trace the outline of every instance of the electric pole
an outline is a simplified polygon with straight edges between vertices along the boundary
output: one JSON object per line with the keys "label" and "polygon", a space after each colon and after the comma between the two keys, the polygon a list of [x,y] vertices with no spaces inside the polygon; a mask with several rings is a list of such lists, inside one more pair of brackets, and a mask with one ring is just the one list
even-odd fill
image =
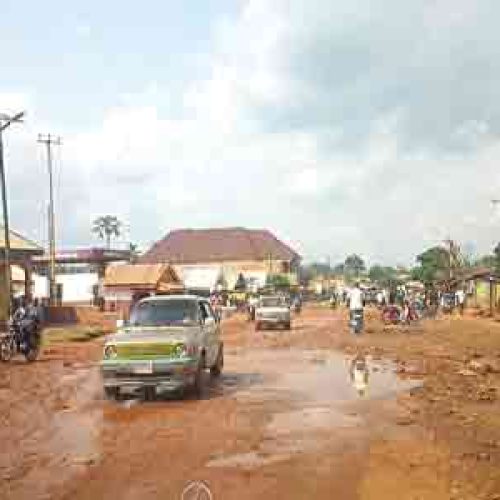
{"label": "electric pole", "polygon": [[10,235],[6,181],[3,152],[3,131],[9,127],[13,123],[17,123],[21,122],[25,112],[20,112],[13,116],[11,116],[4,114],[0,114],[0,181],[1,185],[4,226],[4,256],[5,278],[5,288],[7,304],[6,312],[8,320],[10,318],[11,308],[11,278],[10,255]]}
{"label": "electric pole", "polygon": [[49,299],[50,305],[55,305],[55,301],[57,293],[56,286],[55,259],[56,252],[55,249],[55,219],[54,198],[53,179],[52,156],[52,145],[61,145],[61,138],[50,134],[45,135],[39,134],[37,142],[42,143],[46,145],[47,159],[47,163],[49,178],[49,218],[48,222],[49,242]]}

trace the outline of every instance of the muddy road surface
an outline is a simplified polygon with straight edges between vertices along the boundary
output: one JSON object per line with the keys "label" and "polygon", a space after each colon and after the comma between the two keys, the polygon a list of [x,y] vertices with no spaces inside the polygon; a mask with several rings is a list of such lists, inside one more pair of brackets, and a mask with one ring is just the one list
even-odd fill
{"label": "muddy road surface", "polygon": [[308,307],[295,320],[291,331],[257,331],[242,317],[229,318],[222,324],[226,354],[224,374],[217,380],[206,374],[206,389],[203,399],[165,394],[153,402],[145,402],[136,394],[117,402],[104,401],[97,365],[102,341],[53,345],[39,362],[29,365],[21,361],[0,366],[0,479],[0,499],[114,499],[176,499],[185,498],[246,499],[263,498],[332,499],[500,499],[500,428],[498,403],[500,326],[484,319],[445,318],[406,329],[384,328],[373,313],[369,314],[365,336],[354,339],[346,329],[345,312]]}

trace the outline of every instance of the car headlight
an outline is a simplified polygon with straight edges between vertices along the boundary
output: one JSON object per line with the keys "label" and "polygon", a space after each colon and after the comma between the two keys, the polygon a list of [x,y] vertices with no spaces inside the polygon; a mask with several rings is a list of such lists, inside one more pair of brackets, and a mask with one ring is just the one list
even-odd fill
{"label": "car headlight", "polygon": [[196,347],[192,345],[179,344],[176,348],[175,351],[176,356],[183,358],[186,357],[194,357],[196,353]]}
{"label": "car headlight", "polygon": [[112,345],[106,345],[104,349],[104,358],[107,359],[111,359],[116,357],[117,355],[117,351],[116,346]]}

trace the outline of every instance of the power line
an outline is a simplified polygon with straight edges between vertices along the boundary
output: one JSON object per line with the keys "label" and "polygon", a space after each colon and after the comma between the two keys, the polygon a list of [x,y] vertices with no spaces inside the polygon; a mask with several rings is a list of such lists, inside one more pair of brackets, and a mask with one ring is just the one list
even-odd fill
{"label": "power line", "polygon": [[53,179],[52,156],[52,145],[61,145],[61,138],[57,136],[39,134],[37,142],[40,143],[45,144],[47,155],[47,163],[49,178],[49,211],[48,216],[50,265],[49,266],[49,298],[51,306],[55,304],[56,292],[55,261],[55,219],[54,198]]}

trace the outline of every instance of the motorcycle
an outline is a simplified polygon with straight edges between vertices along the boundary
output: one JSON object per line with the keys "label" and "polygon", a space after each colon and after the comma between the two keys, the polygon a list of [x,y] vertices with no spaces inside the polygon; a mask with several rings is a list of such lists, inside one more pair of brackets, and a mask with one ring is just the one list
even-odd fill
{"label": "motorcycle", "polygon": [[1,334],[0,341],[0,360],[4,362],[10,361],[15,355],[19,353],[23,354],[28,362],[32,362],[37,359],[40,351],[41,341],[41,330],[37,321],[32,319],[22,319],[18,321],[9,321],[8,333]]}
{"label": "motorcycle", "polygon": [[292,304],[292,306],[291,308],[297,315],[301,313],[302,307],[302,305],[300,301],[299,300],[295,300]]}
{"label": "motorcycle", "polygon": [[401,323],[401,313],[399,307],[395,305],[388,305],[383,308],[382,313],[382,319],[385,325],[393,325]]}
{"label": "motorcycle", "polygon": [[353,333],[357,334],[361,333],[362,329],[363,329],[364,319],[363,311],[361,310],[354,310],[350,311],[350,319],[349,323]]}

